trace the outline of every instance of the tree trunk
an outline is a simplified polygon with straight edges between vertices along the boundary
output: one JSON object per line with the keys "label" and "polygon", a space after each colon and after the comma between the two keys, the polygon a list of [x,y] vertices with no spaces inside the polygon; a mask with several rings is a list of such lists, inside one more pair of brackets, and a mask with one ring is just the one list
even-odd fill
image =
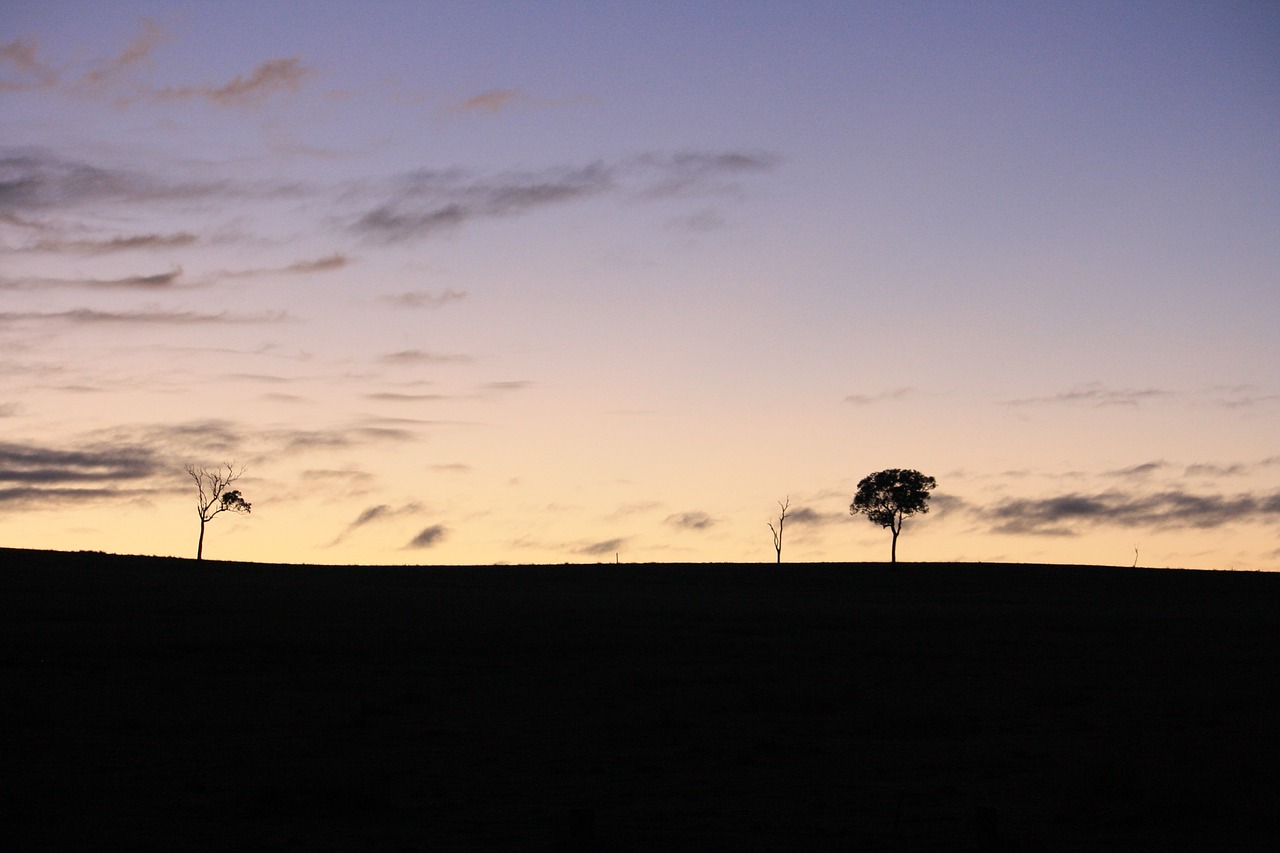
{"label": "tree trunk", "polygon": [[197,554],[197,560],[202,560],[202,553],[203,541],[205,530],[205,523],[202,518],[201,522]]}
{"label": "tree trunk", "polygon": [[896,542],[901,528],[891,528],[892,532],[891,557],[891,563],[896,563]]}

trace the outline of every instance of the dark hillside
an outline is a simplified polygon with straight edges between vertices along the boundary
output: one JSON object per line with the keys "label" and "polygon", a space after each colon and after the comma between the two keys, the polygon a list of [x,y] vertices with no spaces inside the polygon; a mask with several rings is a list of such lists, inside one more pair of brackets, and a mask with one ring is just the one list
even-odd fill
{"label": "dark hillside", "polygon": [[436,568],[275,566],[0,549],[0,662],[4,849],[226,849],[243,847],[324,850],[590,849],[595,850],[1280,850],[1280,575],[1021,565],[858,564],[636,565]]}

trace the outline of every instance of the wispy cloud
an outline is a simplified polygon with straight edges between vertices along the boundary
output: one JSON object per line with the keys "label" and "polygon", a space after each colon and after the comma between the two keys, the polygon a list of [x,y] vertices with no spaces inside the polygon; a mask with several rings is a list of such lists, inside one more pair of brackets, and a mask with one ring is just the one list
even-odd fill
{"label": "wispy cloud", "polygon": [[52,66],[40,60],[38,43],[28,39],[19,39],[0,45],[0,69],[4,69],[6,73],[0,80],[0,93],[45,88],[55,85],[59,78],[58,71]]}
{"label": "wispy cloud", "polygon": [[1226,496],[1219,494],[1201,494],[1179,489],[1172,489],[1150,494],[1140,494],[1115,490],[1092,494],[1078,493],[1034,499],[1008,499],[977,511],[978,515],[992,524],[991,532],[1048,536],[1078,536],[1081,525],[1141,526],[1159,529],[1210,529],[1237,522],[1250,523],[1273,520],[1280,516],[1280,491],[1269,495],[1248,493]]}
{"label": "wispy cloud", "polygon": [[404,549],[423,549],[432,547],[440,543],[447,535],[448,529],[440,523],[426,527],[422,530],[406,545]]}
{"label": "wispy cloud", "polygon": [[484,383],[480,386],[482,391],[491,392],[507,392],[523,390],[532,387],[534,382],[526,380],[515,380],[513,381],[495,381]]}
{"label": "wispy cloud", "polygon": [[1211,478],[1240,476],[1248,473],[1248,466],[1238,463],[1224,465],[1205,463],[1196,463],[1185,467],[1184,475],[1188,477],[1207,477]]}
{"label": "wispy cloud", "polygon": [[350,258],[342,253],[335,253],[320,258],[299,260],[283,266],[254,268],[249,269],[221,271],[218,276],[229,278],[248,278],[271,275],[307,274],[332,271],[344,268],[352,262]]}
{"label": "wispy cloud", "polygon": [[582,545],[575,548],[574,553],[590,556],[602,556],[616,553],[620,550],[622,545],[627,541],[627,537],[619,537]]}
{"label": "wispy cloud", "polygon": [[514,89],[492,89],[464,100],[452,109],[457,112],[475,112],[496,113],[501,111],[513,103],[522,99],[521,93]]}
{"label": "wispy cloud", "polygon": [[1120,389],[1109,389],[1101,383],[1094,382],[1068,391],[1046,396],[1017,399],[1006,401],[1006,405],[1021,406],[1045,404],[1091,405],[1096,407],[1115,406],[1136,406],[1144,401],[1169,396],[1171,392],[1156,388]]}
{"label": "wispy cloud", "polygon": [[64,253],[93,255],[140,250],[173,249],[188,247],[199,241],[195,234],[183,231],[167,234],[156,233],[119,236],[101,239],[40,239],[23,248],[22,251],[49,253]]}
{"label": "wispy cloud", "polygon": [[348,529],[356,529],[375,520],[387,517],[395,512],[388,504],[381,504],[369,508],[365,510],[349,525]]}
{"label": "wispy cloud", "polygon": [[344,528],[330,544],[330,546],[339,544],[359,529],[375,522],[390,520],[400,516],[417,514],[422,511],[422,506],[415,502],[398,507],[394,507],[388,504],[380,504],[369,507],[362,511],[357,518]]}
{"label": "wispy cloud", "polygon": [[663,506],[662,502],[652,501],[634,501],[619,505],[610,512],[601,517],[607,521],[611,522],[651,512]]}
{"label": "wispy cloud", "polygon": [[36,290],[62,288],[78,288],[94,290],[139,290],[150,291],[170,289],[179,283],[183,275],[182,267],[176,267],[167,272],[147,275],[135,275],[112,279],[99,279],[89,278],[67,279],[35,278],[0,279],[0,290]]}
{"label": "wispy cloud", "polygon": [[744,175],[770,173],[780,165],[780,158],[773,153],[725,151],[721,152],[685,151],[675,153],[653,152],[640,155],[621,165],[620,170],[637,178],[636,195],[641,198],[654,199],[681,197],[718,195],[737,190],[739,186],[737,179]]}
{"label": "wispy cloud", "polygon": [[72,488],[48,487],[40,488],[20,486],[11,488],[0,488],[0,505],[12,509],[32,509],[53,505],[76,504],[94,501],[109,501],[118,502],[122,500],[146,499],[157,495],[157,490],[146,488]]}
{"label": "wispy cloud", "polygon": [[0,93],[39,89],[54,89],[66,81],[68,90],[81,94],[92,94],[102,91],[126,78],[131,70],[146,63],[154,50],[168,39],[168,33],[153,21],[143,20],[141,30],[123,50],[114,56],[96,61],[90,69],[78,77],[39,58],[39,45],[33,40],[19,39],[0,46],[0,69],[8,69],[5,79],[0,79]]}
{"label": "wispy cloud", "polygon": [[[33,231],[41,231],[46,230],[49,226],[43,222],[22,217],[10,212],[0,212],[0,225],[7,225],[15,228]],[[21,251],[21,249],[16,247],[6,247],[5,251]]]}
{"label": "wispy cloud", "polygon": [[229,454],[245,460],[250,464],[297,455],[315,456],[318,452],[412,442],[420,436],[416,430],[378,425],[366,422],[334,425],[322,428],[297,428],[263,425],[250,427],[226,420],[199,420],[168,424],[126,425],[99,430],[84,439],[95,444],[144,446],[156,453],[184,460],[194,455],[211,458]]}
{"label": "wispy cloud", "polygon": [[1220,386],[1210,389],[1209,394],[1212,401],[1215,405],[1229,409],[1249,409],[1262,405],[1280,402],[1280,393],[1269,392],[1252,385],[1232,385],[1230,386]]}
{"label": "wispy cloud", "polygon": [[[460,169],[436,170],[422,169],[379,180],[306,186],[281,182],[246,182],[234,176],[207,180],[177,180],[141,169],[100,165],[66,157],[38,148],[0,150],[0,222],[40,234],[18,250],[92,254],[140,249],[176,249],[204,240],[196,229],[180,229],[172,233],[83,237],[111,226],[113,218],[94,223],[63,220],[37,221],[40,214],[100,216],[113,204],[155,207],[165,203],[257,201],[336,194],[337,203],[356,212],[345,214],[347,233],[390,245],[415,240],[476,220],[519,217],[544,208],[600,196],[651,199],[719,193],[742,175],[773,168],[768,156],[726,152],[653,153],[610,164],[598,161],[583,165],[483,174]],[[312,273],[340,269],[352,261],[341,251],[316,259],[307,259],[282,267],[223,272],[232,277],[273,273]],[[465,297],[465,292],[447,290],[440,293],[413,291],[381,297],[399,308],[434,308]]]}
{"label": "wispy cloud", "polygon": [[371,484],[374,480],[374,476],[370,473],[365,471],[346,469],[305,469],[301,474],[302,480],[313,483],[337,483],[348,489],[352,486],[363,487]]}
{"label": "wispy cloud", "polygon": [[192,200],[228,192],[232,186],[228,181],[204,182],[170,182],[140,171],[99,166],[63,158],[42,149],[29,149],[21,151],[9,151],[0,157],[0,211],[18,215],[26,211],[37,211],[111,202],[144,203],[171,200]]}
{"label": "wispy cloud", "polygon": [[354,232],[386,242],[397,242],[426,236],[480,218],[510,217],[544,206],[599,194],[613,185],[610,170],[598,162],[580,167],[548,169],[538,173],[522,172],[487,178],[466,175],[456,171],[437,171],[421,170],[400,176],[392,181],[389,199],[364,213],[351,225]]}
{"label": "wispy cloud", "polygon": [[[300,456],[312,464],[328,452],[345,453],[353,449],[410,443],[419,439],[419,430],[362,422],[310,429],[240,424],[220,419],[176,423],[119,425],[76,435],[61,447],[32,442],[0,442],[0,485],[6,489],[0,500],[15,509],[97,499],[113,495],[135,496],[167,494],[183,487],[180,476],[184,463],[191,461],[213,465],[222,459],[238,459],[254,465]],[[357,493],[372,483],[371,475],[360,471],[308,468],[302,479],[313,484],[340,483],[343,494]],[[411,513],[421,508],[415,503],[396,509],[398,513]]]}
{"label": "wispy cloud", "polygon": [[117,106],[128,106],[139,101],[169,102],[198,100],[224,107],[260,107],[277,94],[298,92],[315,73],[297,57],[275,58],[261,62],[248,74],[240,74],[222,84],[156,87],[143,81],[134,71],[147,65],[154,52],[171,37],[167,30],[150,20],[143,20],[140,31],[119,53],[93,62],[87,71],[77,76],[41,60],[37,43],[31,40],[19,39],[0,46],[0,70],[9,72],[0,79],[0,93],[39,89],[61,89],[69,93],[111,98]]}
{"label": "wispy cloud", "polygon": [[401,403],[430,402],[458,399],[457,395],[453,395],[438,393],[414,393],[392,392],[372,392],[363,395],[364,399],[386,402]]}
{"label": "wispy cloud", "polygon": [[264,312],[256,314],[236,314],[232,312],[204,313],[200,312],[151,309],[128,311],[101,311],[90,309],[72,309],[59,312],[0,312],[0,324],[13,323],[63,323],[75,325],[133,324],[166,325],[239,324],[278,323],[288,320],[289,316],[284,312]]}
{"label": "wispy cloud", "polygon": [[393,294],[382,297],[382,300],[398,307],[409,308],[438,308],[452,302],[466,298],[467,294],[463,292],[451,290],[446,290],[440,293],[435,293],[423,291],[415,291]]}
{"label": "wispy cloud", "polygon": [[18,508],[52,503],[79,502],[127,495],[132,496],[152,491],[140,485],[160,470],[160,462],[153,450],[144,446],[132,445],[111,446],[105,444],[73,449],[54,448],[40,445],[7,442],[0,444],[0,484],[14,484],[0,487],[0,504]]}
{"label": "wispy cloud", "polygon": [[223,378],[230,380],[272,384],[288,384],[296,381],[296,377],[290,377],[271,374],[247,373],[229,373],[223,375]]}
{"label": "wispy cloud", "polygon": [[113,481],[133,479],[149,476],[156,471],[157,463],[154,454],[145,447],[102,447],[85,450],[68,450],[13,443],[0,443],[0,482],[20,482],[30,484]]}
{"label": "wispy cloud", "polygon": [[193,455],[217,456],[228,453],[235,454],[247,443],[247,433],[232,421],[210,419],[167,424],[122,425],[98,430],[86,437],[89,441],[122,445],[129,444],[144,446],[159,454],[165,454],[186,460]]}
{"label": "wispy cloud", "polygon": [[737,186],[736,178],[746,174],[772,171],[777,161],[773,155],[732,152],[682,152],[678,153],[649,153],[611,164],[598,161],[579,166],[550,167],[539,171],[507,172],[487,177],[459,170],[419,170],[396,177],[383,187],[384,200],[359,216],[350,226],[355,233],[384,242],[400,242],[422,238],[473,220],[517,216],[544,207],[617,192],[647,200],[721,193]]}
{"label": "wispy cloud", "polygon": [[338,252],[320,258],[297,261],[281,269],[282,272],[295,273],[309,273],[336,270],[344,268],[352,263],[352,259],[342,253]]}
{"label": "wispy cloud", "polygon": [[786,522],[790,524],[801,525],[821,526],[836,523],[844,523],[848,521],[848,514],[837,512],[824,513],[804,506],[788,510]]}
{"label": "wispy cloud", "polygon": [[239,75],[221,86],[198,86],[170,87],[159,90],[155,96],[161,100],[203,100],[225,107],[254,107],[263,105],[271,96],[284,92],[296,93],[313,74],[297,57],[272,59],[261,63],[247,77]]}
{"label": "wispy cloud", "polygon": [[690,511],[669,515],[663,522],[681,530],[693,530],[700,531],[708,529],[716,524],[717,520],[706,512],[700,511]]}
{"label": "wispy cloud", "polygon": [[518,108],[534,108],[538,109],[570,107],[590,103],[590,99],[579,96],[555,98],[541,96],[520,88],[493,88],[465,98],[455,100],[445,106],[443,112],[447,115],[457,116],[471,114],[497,115]]}
{"label": "wispy cloud", "polygon": [[302,453],[326,449],[348,448],[376,444],[409,442],[418,438],[417,433],[411,430],[386,427],[364,426],[351,426],[326,429],[282,430],[273,430],[260,433],[264,440],[280,445],[281,452]]}
{"label": "wispy cloud", "polygon": [[144,63],[155,49],[168,39],[168,33],[153,21],[143,20],[141,31],[120,54],[100,64],[82,78],[81,83],[93,86],[100,86],[109,83],[126,74],[132,69]]}
{"label": "wispy cloud", "polygon": [[471,356],[460,354],[439,353],[414,349],[385,354],[379,357],[378,361],[385,364],[410,366],[427,365],[456,364],[470,363],[474,360]]}
{"label": "wispy cloud", "polygon": [[1105,476],[1128,479],[1145,479],[1169,467],[1168,463],[1159,460],[1139,464],[1107,472]]}
{"label": "wispy cloud", "polygon": [[849,394],[844,399],[845,403],[861,406],[904,399],[914,393],[913,389],[906,387],[902,387],[872,394]]}

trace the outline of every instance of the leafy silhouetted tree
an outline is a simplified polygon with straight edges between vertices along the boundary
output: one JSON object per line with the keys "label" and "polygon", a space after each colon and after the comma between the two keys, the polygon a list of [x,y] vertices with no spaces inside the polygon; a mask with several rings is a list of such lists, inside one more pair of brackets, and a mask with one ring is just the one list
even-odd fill
{"label": "leafy silhouetted tree", "polygon": [[197,561],[202,559],[203,540],[207,523],[218,514],[228,511],[247,514],[251,511],[251,504],[243,498],[239,490],[228,488],[244,474],[243,468],[237,470],[232,463],[225,463],[222,467],[212,470],[190,465],[186,468],[187,472],[195,481],[198,491],[198,500],[197,507],[200,520],[200,531],[197,552]]}
{"label": "leafy silhouetted tree", "polygon": [[780,515],[776,529],[771,521],[767,523],[773,535],[774,546],[777,553],[777,563],[780,565],[783,539],[783,528],[785,520],[788,514],[789,502],[789,495],[784,502],[779,502],[780,510]]}
{"label": "leafy silhouetted tree", "polygon": [[913,469],[888,469],[868,475],[858,483],[857,491],[850,506],[850,514],[864,514],[873,523],[890,529],[892,533],[891,562],[896,563],[896,544],[904,519],[917,513],[923,514],[928,512],[929,493],[936,487],[936,480]]}

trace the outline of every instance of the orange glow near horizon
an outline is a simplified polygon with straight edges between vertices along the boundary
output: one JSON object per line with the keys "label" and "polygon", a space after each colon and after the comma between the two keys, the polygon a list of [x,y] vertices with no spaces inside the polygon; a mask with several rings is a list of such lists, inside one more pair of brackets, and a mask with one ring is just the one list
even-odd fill
{"label": "orange glow near horizon", "polygon": [[786,529],[783,562],[886,560],[889,534],[847,514],[857,480],[882,467],[915,467],[939,480],[932,512],[908,523],[899,544],[901,560],[1132,564],[1212,569],[1280,569],[1280,289],[1280,173],[1276,166],[1279,71],[1260,11],[977,8],[906,4],[875,12],[840,4],[759,7],[727,17],[711,9],[375,7],[354,18],[340,5],[262,3],[198,9],[129,2],[67,15],[38,3],[13,6],[0,48],[0,510],[0,546],[194,556],[197,525],[185,464],[243,463],[251,516],[212,521],[205,556],[246,561],[351,564],[772,561],[769,522],[786,496],[800,513]]}

